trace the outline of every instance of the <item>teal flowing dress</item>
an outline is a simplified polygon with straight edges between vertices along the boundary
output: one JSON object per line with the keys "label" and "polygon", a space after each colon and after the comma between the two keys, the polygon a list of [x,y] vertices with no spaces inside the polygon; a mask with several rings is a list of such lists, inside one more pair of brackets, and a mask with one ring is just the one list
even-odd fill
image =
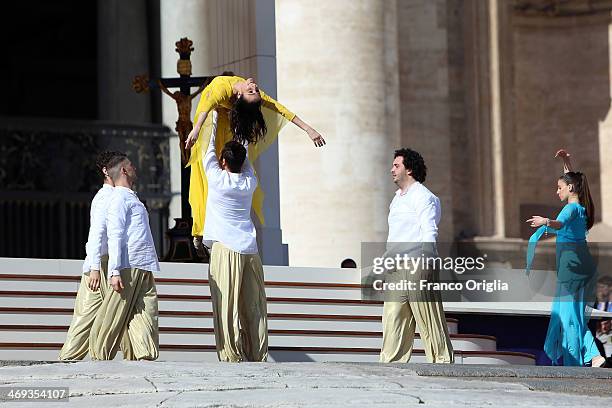
{"label": "teal flowing dress", "polygon": [[600,355],[595,343],[595,339],[587,325],[590,315],[585,308],[594,297],[597,269],[588,249],[586,241],[587,225],[587,218],[585,209],[579,203],[567,203],[556,219],[564,225],[558,230],[544,226],[540,227],[529,239],[527,254],[527,272],[529,272],[535,253],[535,248],[538,241],[546,232],[556,234],[556,256],[557,280],[555,298],[552,304],[550,321],[544,346],[544,351],[555,366],[562,364],[566,366],[583,366],[593,358]]}

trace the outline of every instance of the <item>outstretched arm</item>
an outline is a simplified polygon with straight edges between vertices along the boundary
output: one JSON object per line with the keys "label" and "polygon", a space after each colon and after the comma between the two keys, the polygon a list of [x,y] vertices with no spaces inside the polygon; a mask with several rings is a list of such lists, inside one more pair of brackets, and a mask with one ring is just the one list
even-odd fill
{"label": "outstretched arm", "polygon": [[530,224],[531,227],[537,228],[544,225],[553,229],[554,230],[558,230],[562,228],[564,224],[562,221],[557,220],[553,220],[549,218],[538,216],[533,216],[525,221]]}
{"label": "outstretched arm", "polygon": [[193,128],[189,134],[185,142],[185,149],[189,149],[193,146],[197,139],[201,128],[206,119],[208,112],[200,112],[196,118],[196,121]]}
{"label": "outstretched arm", "polygon": [[264,92],[260,90],[260,94],[262,99],[262,103],[264,106],[277,112],[306,132],[315,145],[315,146],[320,147],[326,144],[326,143],[322,136],[308,124],[303,121],[296,115],[290,111],[280,103],[269,96]]}
{"label": "outstretched arm", "polygon": [[245,147],[246,151],[246,155],[245,160],[242,167],[242,172],[248,175],[254,175],[254,169],[249,159],[249,146],[247,142],[246,142],[242,145]]}
{"label": "outstretched arm", "polygon": [[217,121],[217,113],[214,109],[212,112],[212,124],[211,135],[208,147],[204,156],[203,162],[206,173],[211,177],[212,173],[215,171],[220,172],[221,170],[218,159],[216,155],[215,146],[216,141]]}
{"label": "outstretched arm", "polygon": [[209,84],[203,88],[204,93],[202,95],[198,104],[194,126],[192,130],[189,134],[185,142],[186,149],[191,148],[198,138],[201,128],[207,117],[208,113],[212,110],[217,108],[221,103],[230,99],[232,95],[232,90],[230,85],[219,77],[217,77]]}
{"label": "outstretched arm", "polygon": [[292,122],[306,132],[317,148],[318,147],[323,147],[326,143],[323,137],[314,129],[302,120],[296,115],[292,120]]}
{"label": "outstretched arm", "polygon": [[570,159],[570,155],[565,149],[561,149],[556,152],[555,157],[555,158],[559,157],[562,158],[563,162],[563,169],[564,173],[572,172],[573,170]]}
{"label": "outstretched arm", "polygon": [[557,230],[561,229],[564,225],[576,218],[578,214],[575,206],[566,204],[555,220],[543,217],[537,216],[533,216],[525,222],[530,222],[532,227],[538,227],[544,225],[553,229],[553,230]]}

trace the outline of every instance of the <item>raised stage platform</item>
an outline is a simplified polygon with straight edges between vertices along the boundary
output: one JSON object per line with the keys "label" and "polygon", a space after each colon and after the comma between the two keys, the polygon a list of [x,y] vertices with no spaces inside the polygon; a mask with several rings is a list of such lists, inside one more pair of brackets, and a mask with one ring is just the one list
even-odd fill
{"label": "raised stage platform", "polygon": [[[271,361],[316,362],[377,362],[382,337],[381,328],[382,302],[361,299],[360,272],[356,269],[333,269],[265,266],[265,274],[268,305]],[[57,358],[72,316],[74,300],[80,279],[81,262],[73,260],[55,260],[0,258],[0,360],[53,360]],[[207,281],[208,265],[196,264],[162,263],[161,272],[155,276],[160,305],[160,360],[187,361],[216,361],[210,294]],[[546,316],[549,312],[550,302],[469,303],[456,302],[444,304],[458,364],[511,364],[534,365],[537,359],[530,353],[498,350],[496,336],[461,331],[461,320],[450,316],[464,316],[467,320],[479,316]],[[425,357],[418,337],[412,362],[425,362]]]}

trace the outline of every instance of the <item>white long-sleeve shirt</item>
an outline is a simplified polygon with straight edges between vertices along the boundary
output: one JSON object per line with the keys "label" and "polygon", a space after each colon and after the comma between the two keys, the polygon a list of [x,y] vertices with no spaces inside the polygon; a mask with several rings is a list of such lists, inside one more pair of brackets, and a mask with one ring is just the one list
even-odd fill
{"label": "white long-sleeve shirt", "polygon": [[109,264],[108,262],[109,277],[119,275],[121,269],[130,268],[137,268],[152,272],[159,272],[159,264],[149,224],[149,218],[145,206],[131,189],[120,186],[116,186],[111,197],[107,215],[108,242]]}
{"label": "white long-sleeve shirt", "polygon": [[419,182],[414,182],[403,195],[400,188],[397,190],[391,204],[388,218],[389,230],[387,242],[410,243],[436,242],[438,234],[438,227],[441,217],[441,209],[440,200],[429,190]]}
{"label": "white long-sleeve shirt", "polygon": [[211,138],[203,162],[208,184],[208,192],[203,239],[207,244],[218,241],[234,251],[245,254],[254,254],[258,252],[256,237],[256,231],[250,215],[253,194],[257,186],[257,178],[247,156],[240,173],[232,173],[222,169],[215,153],[215,145],[217,121],[217,112],[213,111],[213,122]]}
{"label": "white long-sleeve shirt", "polygon": [[108,254],[108,243],[106,222],[106,218],[108,207],[113,190],[112,186],[108,184],[103,184],[92,200],[90,211],[90,227],[88,236],[88,240],[85,247],[86,251],[86,256],[82,270],[84,274],[92,270],[101,270],[101,257]]}

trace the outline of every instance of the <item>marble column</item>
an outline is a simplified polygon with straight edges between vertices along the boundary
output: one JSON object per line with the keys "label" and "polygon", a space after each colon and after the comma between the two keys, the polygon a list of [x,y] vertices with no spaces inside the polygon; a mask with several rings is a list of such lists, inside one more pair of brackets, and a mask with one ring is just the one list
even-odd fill
{"label": "marble column", "polygon": [[[463,179],[456,179],[454,185],[460,185],[462,190],[469,193],[468,203],[457,194],[455,207],[465,206],[472,214],[469,237],[475,235],[500,239],[520,236],[519,200],[517,193],[517,177],[518,167],[516,162],[517,144],[514,128],[513,92],[513,70],[512,3],[496,0],[466,0],[463,4],[465,47],[465,85],[466,131],[469,136],[467,148],[462,155],[465,168],[469,168]],[[462,170],[457,161],[453,172]],[[455,236],[459,235],[460,229],[455,228]],[[462,220],[456,220],[455,225],[459,225]]]}
{"label": "marble column", "polygon": [[[177,61],[179,56],[175,49],[175,43],[185,36],[194,42],[191,57],[194,76],[209,75],[212,71],[209,25],[212,0],[160,0],[161,46],[161,77],[177,77]],[[179,139],[177,135],[170,139],[170,155],[169,160],[171,172],[171,185],[172,197],[170,205],[169,227],[174,227],[173,219],[181,217],[181,170],[182,166],[180,156]],[[162,119],[164,124],[174,131],[178,114],[175,101],[165,95],[162,95]],[[192,113],[193,118],[199,98],[193,100]]]}
{"label": "marble column", "polygon": [[[600,170],[601,190],[601,222],[608,227],[606,233],[602,234],[605,238],[600,240],[610,242],[612,239],[612,183],[609,181],[612,180],[612,160],[609,159],[612,157],[612,110],[609,110],[606,116],[599,124],[599,156]],[[608,73],[610,97],[612,100],[612,24],[608,24],[608,28],[609,60]]]}
{"label": "marble column", "polygon": [[[265,224],[258,229],[260,251],[262,255],[262,259],[265,264],[288,265],[287,245],[283,244],[283,238],[280,221],[279,172],[279,163],[278,142],[276,142],[259,158],[255,164],[261,186],[265,194],[264,210]],[[266,92],[274,98],[278,98],[277,86],[276,33],[275,26],[275,0],[256,0],[254,5],[255,9],[253,13],[255,30],[254,37],[253,51],[256,76],[258,83]],[[293,123],[286,126],[293,127]]]}
{"label": "marble column", "polygon": [[107,121],[129,123],[151,123],[151,105],[150,98],[138,94],[133,91],[131,85],[133,76],[149,72],[149,51],[147,5],[147,0],[122,1],[118,0],[98,0],[98,9],[98,119]]}
{"label": "marble column", "polygon": [[[239,76],[255,78],[260,87],[273,97],[277,97],[275,16],[275,0],[213,0],[211,4],[211,21],[210,28],[212,68],[214,73],[230,71]],[[287,247],[282,242],[282,232],[280,228],[278,173],[278,147],[275,142],[254,164],[260,184],[265,194],[264,203],[265,225],[257,225],[258,245],[264,264],[275,265],[287,265]],[[257,224],[256,217],[252,215]]]}
{"label": "marble column", "polygon": [[352,258],[359,263],[361,242],[386,241],[388,207],[395,188],[389,175],[394,149],[399,147],[399,107],[398,99],[396,2],[373,0],[356,1],[346,0],[324,1],[281,0],[276,2],[277,63],[279,100],[322,134],[329,143],[323,148],[315,148],[306,135],[295,126],[288,126],[279,139],[279,147],[281,222],[284,240],[289,244],[289,265],[305,266],[338,267],[344,258]]}
{"label": "marble column", "polygon": [[[225,71],[231,71],[240,76],[247,77],[254,77],[262,88],[272,97],[276,97],[276,73],[274,0],[161,0],[162,36],[162,76],[175,76],[177,55],[174,51],[174,42],[185,36],[194,41],[194,51],[192,55],[194,75],[220,74]],[[264,212],[266,224],[258,227],[258,243],[264,264],[287,264],[286,246],[282,244],[279,216],[278,177],[278,154],[277,145],[273,145],[254,165],[258,173],[259,179],[265,194]],[[177,142],[171,141],[172,186],[175,197],[171,207],[171,218],[180,214],[180,157]],[[176,116],[176,108],[173,101],[164,97],[163,113],[164,123],[173,129]],[[199,101],[199,97],[194,100],[192,116]]]}

